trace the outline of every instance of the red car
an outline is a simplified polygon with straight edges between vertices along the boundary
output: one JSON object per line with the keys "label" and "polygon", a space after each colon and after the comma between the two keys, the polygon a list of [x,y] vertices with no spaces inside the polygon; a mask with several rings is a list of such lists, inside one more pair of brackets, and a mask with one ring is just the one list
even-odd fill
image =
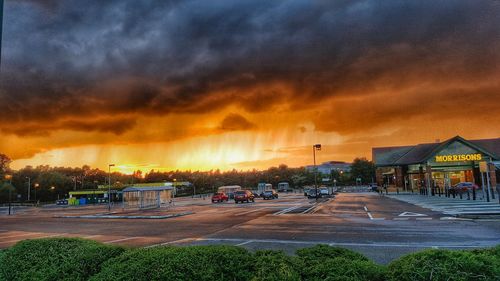
{"label": "red car", "polygon": [[241,191],[236,191],[234,194],[234,199],[236,204],[239,202],[243,203],[244,202],[254,202],[254,198],[255,198],[254,194],[250,191],[248,190],[245,190]]}
{"label": "red car", "polygon": [[471,182],[461,182],[451,187],[451,191],[452,190],[458,193],[464,193],[468,191],[471,191],[472,193],[472,189],[478,190],[479,189],[478,185],[475,184]]}
{"label": "red car", "polygon": [[221,192],[219,193],[215,193],[212,197],[212,203],[219,202],[227,201],[226,202],[230,199],[229,198],[225,193]]}

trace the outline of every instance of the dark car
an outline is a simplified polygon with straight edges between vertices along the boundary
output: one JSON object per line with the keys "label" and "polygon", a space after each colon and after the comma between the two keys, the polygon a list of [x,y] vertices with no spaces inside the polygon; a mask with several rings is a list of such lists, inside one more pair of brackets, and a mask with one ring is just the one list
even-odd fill
{"label": "dark car", "polygon": [[212,203],[219,202],[227,201],[229,200],[229,196],[222,192],[218,192],[220,193],[215,193],[212,197]]}
{"label": "dark car", "polygon": [[308,191],[307,196],[309,199],[314,198],[321,198],[322,196],[320,192],[320,189],[317,189],[313,188]]}
{"label": "dark car", "polygon": [[278,198],[278,193],[277,193],[273,190],[267,190],[269,191],[264,191],[261,195],[261,196],[264,200],[269,199],[269,200],[273,199]]}
{"label": "dark car", "polygon": [[247,190],[242,190],[244,191],[236,191],[234,194],[234,199],[236,204],[240,202],[254,202],[255,197],[253,193],[251,191]]}
{"label": "dark car", "polygon": [[467,191],[471,191],[472,193],[472,189],[476,190],[476,192],[479,188],[479,186],[471,182],[462,182],[455,185],[450,188],[450,191],[458,193],[466,193]]}
{"label": "dark car", "polygon": [[68,205],[68,200],[66,199],[61,199],[56,201],[56,205]]}

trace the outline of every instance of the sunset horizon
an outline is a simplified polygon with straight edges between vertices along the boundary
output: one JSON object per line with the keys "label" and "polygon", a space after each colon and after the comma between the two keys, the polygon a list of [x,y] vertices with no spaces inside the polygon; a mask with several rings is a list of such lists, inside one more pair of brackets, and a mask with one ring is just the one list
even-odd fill
{"label": "sunset horizon", "polygon": [[84,165],[105,169],[109,163],[117,163],[123,172],[158,170],[241,170],[262,169],[283,164],[293,167],[312,165],[311,146],[316,143],[324,145],[317,162],[334,160],[350,162],[357,157],[371,158],[371,147],[377,147],[431,143],[460,135],[467,139],[499,138],[500,114],[495,114],[500,98],[500,81],[497,1],[423,3],[358,1],[336,3],[299,1],[276,2],[258,1],[220,1],[212,5],[199,1],[148,3],[132,1],[89,2],[87,9],[80,9],[71,1],[25,1],[6,1],[4,6],[0,100],[0,151],[12,158],[11,168],[42,165],[78,167]]}

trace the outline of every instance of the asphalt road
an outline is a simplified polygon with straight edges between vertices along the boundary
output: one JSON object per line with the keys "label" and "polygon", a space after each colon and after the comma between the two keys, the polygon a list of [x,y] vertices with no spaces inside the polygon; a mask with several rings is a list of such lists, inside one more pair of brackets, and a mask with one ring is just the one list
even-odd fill
{"label": "asphalt road", "polygon": [[[6,248],[21,240],[45,237],[82,237],[107,243],[139,247],[152,247],[162,245],[197,245],[220,244],[238,245],[252,250],[263,249],[280,249],[292,254],[299,248],[321,243],[349,248],[360,252],[380,263],[386,263],[404,254],[426,248],[448,248],[453,249],[495,246],[500,240],[500,221],[458,220],[430,210],[372,193],[341,193],[336,198],[317,203],[298,194],[292,195],[281,195],[279,199],[265,201],[259,198],[255,203],[241,204],[227,203],[211,204],[210,200],[196,199],[180,199],[173,208],[156,210],[145,212],[127,212],[133,214],[164,214],[189,211],[193,214],[175,218],[163,219],[98,219],[58,218],[54,216],[106,213],[106,206],[62,208],[27,208],[16,211],[15,216],[5,216],[5,209],[0,210],[0,248]],[[121,211],[116,206],[115,211]]]}

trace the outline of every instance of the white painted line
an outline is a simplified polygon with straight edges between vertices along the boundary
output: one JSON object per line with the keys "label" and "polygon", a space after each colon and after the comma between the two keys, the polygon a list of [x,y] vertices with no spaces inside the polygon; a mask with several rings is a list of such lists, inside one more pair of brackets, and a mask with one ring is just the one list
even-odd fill
{"label": "white painted line", "polygon": [[115,240],[103,242],[106,244],[114,243],[119,242],[130,240],[135,239],[142,238],[140,237],[129,237],[120,239]]}
{"label": "white painted line", "polygon": [[367,212],[367,214],[371,221],[372,219],[373,221],[373,217],[370,212]]}
{"label": "white painted line", "polygon": [[411,212],[404,212],[400,214],[397,216],[402,217],[413,217],[426,216],[428,215],[422,214]]}
{"label": "white painted line", "polygon": [[366,212],[368,212],[368,210],[366,206],[364,206],[365,213]]}
{"label": "white painted line", "polygon": [[[254,243],[264,243],[287,244],[310,244],[314,245],[319,244],[327,244],[331,246],[353,246],[376,247],[403,247],[408,248],[412,247],[419,248],[430,248],[434,247],[449,248],[470,248],[487,247],[496,245],[497,244],[479,245],[445,245],[447,244],[439,245],[425,245],[421,243],[405,243],[401,244],[391,243],[353,243],[345,242],[317,241],[309,241],[311,240],[303,241],[292,240],[268,239],[252,239],[251,241]],[[250,241],[248,239],[228,238],[200,238],[196,241],[230,242],[239,242],[241,243]]]}
{"label": "white painted line", "polygon": [[302,205],[296,205],[278,212],[277,212],[272,215],[281,215],[292,211],[298,208],[302,207]]}
{"label": "white painted line", "polygon": [[4,236],[0,236],[0,239],[11,238],[21,237],[23,236],[36,235],[43,234],[39,232],[32,232],[30,233],[20,234],[16,235]]}
{"label": "white painted line", "polygon": [[251,213],[261,211],[268,208],[264,207],[262,208],[261,208],[249,211],[236,214],[233,216],[240,216]]}
{"label": "white painted line", "polygon": [[408,218],[393,218],[393,220],[399,220],[403,221],[404,220],[405,221],[410,219]]}
{"label": "white painted line", "polygon": [[302,214],[308,213],[311,209],[313,209],[317,207],[317,204],[314,204],[313,206],[309,208],[302,212]]}
{"label": "white painted line", "polygon": [[234,245],[237,246],[241,246],[254,242],[253,240],[249,240],[249,241],[244,242]]}
{"label": "white painted line", "polygon": [[428,217],[424,217],[426,218],[416,218],[416,220],[432,220],[432,218]]}
{"label": "white painted line", "polygon": [[62,233],[60,234],[56,234],[44,236],[31,238],[25,239],[19,239],[7,241],[0,242],[0,244],[16,242],[23,241],[21,240],[38,239],[49,238],[54,237],[66,235],[68,233]]}
{"label": "white painted line", "polygon": [[88,239],[100,236],[102,235],[90,235],[88,236],[84,236],[81,238]]}
{"label": "white painted line", "polygon": [[194,241],[199,240],[196,238],[185,238],[177,240],[162,243],[150,245],[143,248],[150,248],[162,246],[173,244],[181,243],[183,242]]}

